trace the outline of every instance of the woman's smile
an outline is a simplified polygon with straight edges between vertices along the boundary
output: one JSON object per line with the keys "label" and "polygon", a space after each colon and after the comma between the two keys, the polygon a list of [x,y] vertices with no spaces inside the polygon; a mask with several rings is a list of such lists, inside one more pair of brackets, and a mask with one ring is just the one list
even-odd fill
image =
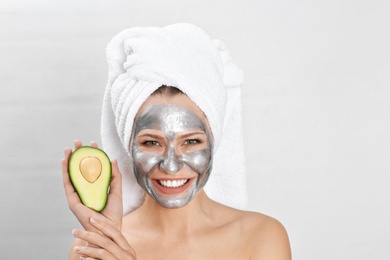
{"label": "woman's smile", "polygon": [[197,178],[192,178],[188,179],[153,179],[152,182],[153,186],[161,193],[167,195],[174,195],[179,194],[183,192],[188,189],[195,180]]}
{"label": "woman's smile", "polygon": [[171,188],[177,188],[182,186],[186,183],[187,183],[189,179],[184,179],[180,180],[157,180],[157,181],[161,186]]}

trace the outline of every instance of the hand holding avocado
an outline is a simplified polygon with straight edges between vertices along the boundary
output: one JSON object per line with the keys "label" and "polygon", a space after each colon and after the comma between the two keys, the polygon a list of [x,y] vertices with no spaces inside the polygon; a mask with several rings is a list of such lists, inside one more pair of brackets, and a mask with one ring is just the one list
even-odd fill
{"label": "hand holding avocado", "polygon": [[[100,150],[95,142],[91,142],[91,147],[83,146],[81,142],[76,139],[75,144],[75,152],[70,148],[64,149],[65,157],[62,161],[62,172],[65,191],[68,203],[71,210],[77,218],[85,230],[74,230],[73,234],[78,240],[74,241],[69,257],[69,259],[79,259],[81,255],[95,258],[102,255],[104,259],[136,259],[135,252],[121,233],[122,219],[123,215],[122,200],[122,177],[115,159],[110,163],[107,155],[101,150]],[[107,195],[108,187],[109,191]]]}
{"label": "hand holding avocado", "polygon": [[[69,207],[75,215],[85,230],[92,231],[98,231],[90,223],[91,218],[103,219],[109,222],[120,231],[123,216],[122,203],[122,182],[121,177],[116,160],[110,163],[108,157],[105,157],[95,142],[91,142],[91,147],[82,147],[81,141],[77,140],[74,143],[76,151],[72,153],[72,148],[66,148],[64,152],[65,157],[62,161],[62,172],[65,191]],[[100,194],[96,195],[92,189],[88,189],[88,185],[93,188],[95,183]],[[110,186],[109,193],[107,194],[108,185]],[[74,180],[72,186],[71,178]],[[70,172],[74,176],[70,177]],[[90,156],[82,156],[86,154]],[[112,174],[108,174],[111,170]],[[96,205],[94,201],[98,202]],[[83,202],[87,205],[86,207]]]}

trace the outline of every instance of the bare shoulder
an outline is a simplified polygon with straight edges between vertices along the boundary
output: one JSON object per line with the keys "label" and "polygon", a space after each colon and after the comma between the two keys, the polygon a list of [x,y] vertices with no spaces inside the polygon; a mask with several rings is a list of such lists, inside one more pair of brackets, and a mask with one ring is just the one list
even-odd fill
{"label": "bare shoulder", "polygon": [[255,212],[238,210],[220,204],[215,207],[220,214],[219,219],[222,219],[230,233],[236,237],[240,237],[240,239],[243,243],[241,248],[244,248],[245,254],[249,259],[276,260],[291,260],[291,252],[289,240],[287,232],[283,225],[277,220],[267,215]]}
{"label": "bare shoulder", "polygon": [[242,225],[244,230],[252,244],[252,251],[250,259],[261,259],[284,260],[291,260],[291,251],[288,236],[286,230],[282,224],[277,220],[264,214],[253,212],[244,211],[242,217]]}

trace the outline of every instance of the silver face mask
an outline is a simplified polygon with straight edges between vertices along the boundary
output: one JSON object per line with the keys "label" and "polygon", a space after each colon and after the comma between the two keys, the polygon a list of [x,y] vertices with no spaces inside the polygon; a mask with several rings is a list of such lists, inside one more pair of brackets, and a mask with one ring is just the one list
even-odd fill
{"label": "silver face mask", "polygon": [[[154,200],[162,206],[168,208],[175,208],[182,207],[188,204],[200,188],[204,186],[208,179],[212,168],[212,137],[208,129],[199,117],[188,109],[170,104],[167,105],[152,105],[144,111],[134,123],[133,134],[131,144],[132,158],[134,173],[138,183]],[[190,172],[197,177],[193,178],[176,180],[175,176],[182,177],[181,170],[186,173]],[[166,175],[166,178],[152,179],[149,176],[156,171],[160,172],[159,176]],[[158,133],[157,137],[146,133],[144,137],[141,131],[146,129],[152,130]],[[196,135],[201,134],[201,138],[197,139]],[[193,133],[186,137],[188,133]]]}

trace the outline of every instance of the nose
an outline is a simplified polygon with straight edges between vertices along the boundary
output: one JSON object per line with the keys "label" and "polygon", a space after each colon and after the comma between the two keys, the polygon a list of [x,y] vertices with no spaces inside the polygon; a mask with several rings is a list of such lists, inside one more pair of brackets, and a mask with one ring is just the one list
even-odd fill
{"label": "nose", "polygon": [[167,173],[175,173],[179,171],[182,168],[183,164],[179,159],[175,152],[174,147],[169,147],[168,153],[167,154],[160,163],[160,169],[166,172]]}

